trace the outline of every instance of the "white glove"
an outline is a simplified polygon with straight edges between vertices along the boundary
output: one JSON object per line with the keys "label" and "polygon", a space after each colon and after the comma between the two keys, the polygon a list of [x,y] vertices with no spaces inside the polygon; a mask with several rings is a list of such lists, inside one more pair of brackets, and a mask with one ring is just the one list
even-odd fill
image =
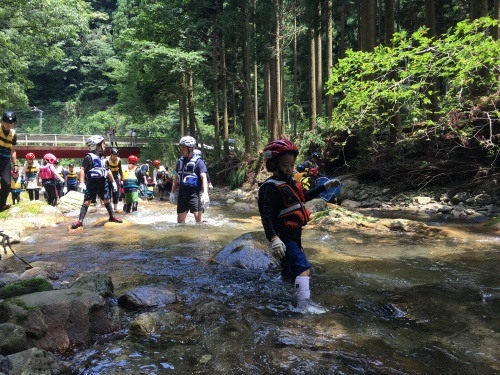
{"label": "white glove", "polygon": [[113,192],[117,192],[118,190],[118,189],[116,181],[114,181],[112,182]]}
{"label": "white glove", "polygon": [[77,188],[77,192],[84,193],[86,189],[86,184],[83,182],[79,183],[79,184]]}
{"label": "white glove", "polygon": [[340,185],[340,181],[336,179],[332,179],[328,181],[324,184],[324,185],[327,191],[328,190],[332,188],[338,187]]}
{"label": "white glove", "polygon": [[209,208],[210,204],[210,201],[209,196],[207,192],[206,192],[202,194],[201,201],[202,204],[205,209]]}
{"label": "white glove", "polygon": [[208,186],[209,190],[213,189],[213,186],[211,182],[208,184]]}
{"label": "white glove", "polygon": [[170,195],[170,201],[173,205],[175,202],[175,193],[171,192]]}
{"label": "white glove", "polygon": [[280,259],[284,257],[285,256],[286,248],[285,244],[281,241],[279,237],[276,237],[270,244],[270,246],[272,253]]}
{"label": "white glove", "polygon": [[63,194],[66,194],[68,190],[68,189],[65,185],[63,188]]}

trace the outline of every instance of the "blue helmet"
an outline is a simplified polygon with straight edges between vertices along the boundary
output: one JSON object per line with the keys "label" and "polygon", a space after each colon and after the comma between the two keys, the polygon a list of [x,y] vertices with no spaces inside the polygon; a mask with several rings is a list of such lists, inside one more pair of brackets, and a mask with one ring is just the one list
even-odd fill
{"label": "blue helmet", "polygon": [[304,172],[305,170],[305,166],[302,164],[298,164],[297,167],[297,171],[300,172]]}

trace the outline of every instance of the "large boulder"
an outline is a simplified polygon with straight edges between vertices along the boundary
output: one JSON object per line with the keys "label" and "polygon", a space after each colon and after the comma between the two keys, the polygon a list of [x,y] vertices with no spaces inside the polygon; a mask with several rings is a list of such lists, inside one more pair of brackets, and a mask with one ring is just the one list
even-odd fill
{"label": "large boulder", "polygon": [[28,341],[28,346],[34,346],[46,350],[56,352],[65,352],[76,346],[87,345],[91,343],[94,335],[111,333],[119,329],[119,323],[114,310],[110,307],[105,299],[97,293],[79,289],[63,289],[27,294],[3,301],[0,305],[0,322],[20,325],[25,330]]}

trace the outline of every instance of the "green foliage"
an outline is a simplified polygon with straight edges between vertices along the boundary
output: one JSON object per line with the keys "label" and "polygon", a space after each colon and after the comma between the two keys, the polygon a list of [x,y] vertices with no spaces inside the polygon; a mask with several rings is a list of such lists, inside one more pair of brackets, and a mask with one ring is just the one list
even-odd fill
{"label": "green foliage", "polygon": [[230,189],[235,189],[241,186],[242,186],[246,179],[248,170],[246,169],[248,168],[246,164],[241,162],[237,169],[231,171],[228,176],[228,181],[230,185]]}
{"label": "green foliage", "polygon": [[0,17],[3,21],[3,25],[0,31],[0,107],[20,108],[24,107],[29,103],[25,91],[33,85],[28,78],[28,68],[33,60],[43,64],[63,58],[62,43],[76,40],[79,34],[87,30],[89,13],[88,5],[83,0],[26,0],[18,2],[2,2],[0,9]]}
{"label": "green foliage", "polygon": [[[330,95],[339,95],[341,99],[333,114],[332,123],[335,130],[354,132],[369,130],[376,123],[375,134],[387,134],[390,128],[391,119],[398,111],[401,115],[403,126],[408,126],[417,121],[432,125],[430,103],[430,97],[433,93],[433,79],[441,78],[448,89],[445,94],[439,97],[438,114],[443,115],[456,108],[461,108],[472,95],[470,88],[478,85],[492,91],[498,90],[498,85],[500,42],[491,38],[491,32],[499,25],[497,21],[487,18],[483,18],[472,22],[461,21],[452,32],[439,38],[432,39],[428,37],[425,29],[420,29],[410,36],[403,32],[395,34],[392,47],[378,46],[373,53],[348,51],[345,58],[340,60],[327,84]],[[386,108],[381,112],[380,107]],[[396,79],[392,78],[395,72]]]}
{"label": "green foliage", "polygon": [[33,278],[12,283],[4,287],[0,288],[0,299],[5,299],[31,293],[39,292],[44,291],[48,291],[53,289],[51,284],[47,280],[40,278]]}

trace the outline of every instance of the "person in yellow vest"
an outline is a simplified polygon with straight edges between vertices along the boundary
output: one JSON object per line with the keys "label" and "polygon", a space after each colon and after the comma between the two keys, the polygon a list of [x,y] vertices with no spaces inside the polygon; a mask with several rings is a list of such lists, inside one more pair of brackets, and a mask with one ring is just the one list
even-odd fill
{"label": "person in yellow vest", "polygon": [[13,205],[20,202],[20,197],[22,186],[22,179],[20,175],[19,174],[19,169],[18,165],[14,165],[13,169],[11,173],[11,192]]}
{"label": "person in yellow vest", "polygon": [[38,161],[35,160],[35,154],[31,152],[26,154],[26,161],[23,166],[21,173],[30,201],[39,200],[40,188],[37,182],[38,178],[39,169],[40,167]]}
{"label": "person in yellow vest", "polygon": [[17,121],[15,113],[11,110],[7,110],[2,117],[0,136],[0,188],[1,186],[0,195],[0,212],[4,211],[10,208],[10,205],[7,205],[7,200],[10,193],[11,179],[11,165],[17,165],[17,157],[15,149],[17,142],[17,136],[14,129],[13,129]]}
{"label": "person in yellow vest", "polygon": [[[122,168],[121,160],[119,157],[119,150],[114,146],[111,150],[110,155],[107,159],[108,165],[118,187],[120,187],[121,183],[121,177],[123,173]],[[118,190],[112,192],[112,199],[115,212],[118,208],[118,204],[120,197],[120,188],[116,189]]]}
{"label": "person in yellow vest", "polygon": [[67,190],[70,191],[77,191],[78,180],[78,176],[74,169],[74,163],[70,163],[68,166],[68,171],[66,175],[66,182]]}
{"label": "person in yellow vest", "polygon": [[140,183],[137,175],[138,169],[137,164],[139,159],[134,155],[130,155],[128,158],[128,167],[123,170],[122,178],[125,198],[124,208],[124,212],[128,213],[133,212],[137,212],[137,208],[139,200],[139,196],[138,192]]}

